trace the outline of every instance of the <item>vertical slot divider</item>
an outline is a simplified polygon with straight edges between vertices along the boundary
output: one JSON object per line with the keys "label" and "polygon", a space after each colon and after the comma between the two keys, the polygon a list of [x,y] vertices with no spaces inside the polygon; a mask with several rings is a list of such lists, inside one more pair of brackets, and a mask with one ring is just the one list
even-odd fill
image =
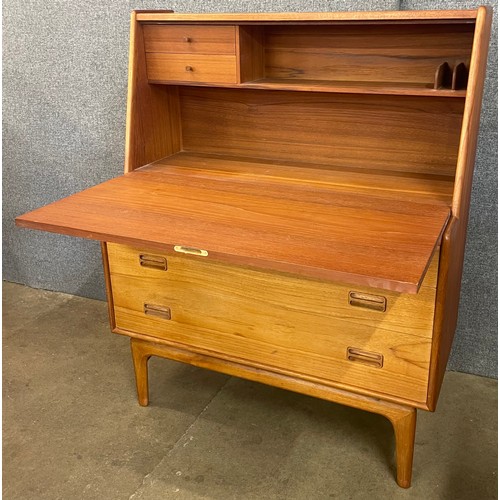
{"label": "vertical slot divider", "polygon": [[448,62],[444,62],[440,64],[435,73],[434,82],[434,89],[436,90],[444,88],[450,88],[452,81],[452,72]]}
{"label": "vertical slot divider", "polygon": [[468,76],[468,69],[464,62],[461,62],[455,66],[453,70],[451,86],[452,90],[461,90],[467,88]]}

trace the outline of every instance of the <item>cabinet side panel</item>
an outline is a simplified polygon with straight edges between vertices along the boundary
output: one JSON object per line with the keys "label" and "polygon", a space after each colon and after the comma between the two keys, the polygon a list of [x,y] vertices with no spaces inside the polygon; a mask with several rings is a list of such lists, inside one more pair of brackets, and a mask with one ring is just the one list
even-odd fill
{"label": "cabinet side panel", "polygon": [[429,389],[427,402],[430,409],[435,410],[453,341],[457,322],[464,254],[473,172],[475,159],[484,81],[486,68],[488,45],[490,36],[492,12],[489,8],[479,7],[472,56],[469,80],[462,127],[452,208],[452,217],[443,237],[436,305],[436,315],[434,328]]}
{"label": "cabinet side panel", "polygon": [[490,37],[492,16],[491,8],[479,7],[471,59],[468,86],[461,132],[452,208],[452,215],[458,218],[467,225],[470,198],[478,135],[483,91],[487,60],[488,46]]}
{"label": "cabinet side panel", "polygon": [[125,172],[129,172],[137,168],[177,152],[181,150],[180,121],[178,91],[176,86],[149,85],[147,77],[145,51],[142,25],[136,21],[136,13],[132,12],[131,21],[127,110],[125,160]]}
{"label": "cabinet side panel", "polygon": [[108,249],[106,242],[101,242],[101,248],[103,265],[105,282],[106,290],[106,295],[108,307],[108,311],[110,326],[111,330],[114,330],[116,326],[113,298],[111,283],[110,268],[109,264]]}

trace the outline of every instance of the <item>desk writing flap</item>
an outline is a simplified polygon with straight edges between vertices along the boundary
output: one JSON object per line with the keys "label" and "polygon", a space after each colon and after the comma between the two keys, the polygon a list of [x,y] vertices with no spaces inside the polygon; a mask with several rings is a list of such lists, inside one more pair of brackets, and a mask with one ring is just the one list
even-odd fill
{"label": "desk writing flap", "polygon": [[201,174],[193,168],[178,169],[152,165],[121,176],[18,217],[16,222],[19,226],[99,240],[160,249],[172,253],[175,246],[202,249],[207,256],[189,257],[211,259],[310,277],[411,293],[417,293],[449,217],[449,207],[444,203],[421,202],[387,198],[364,191],[350,192],[330,186],[326,188],[306,183],[267,181],[265,177],[247,178],[231,175],[212,175],[206,170]]}

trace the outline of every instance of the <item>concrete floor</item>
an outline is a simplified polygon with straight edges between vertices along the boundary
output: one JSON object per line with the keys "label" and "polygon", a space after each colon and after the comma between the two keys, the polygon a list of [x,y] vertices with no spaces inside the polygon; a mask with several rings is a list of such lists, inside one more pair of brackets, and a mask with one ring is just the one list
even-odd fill
{"label": "concrete floor", "polygon": [[3,490],[4,499],[148,499],[246,499],[426,499],[497,499],[497,383],[493,380],[452,372],[447,373],[437,413],[419,412],[415,453],[413,486],[408,490],[399,489],[394,481],[393,438],[391,426],[383,417],[170,361],[152,358],[150,362],[151,405],[144,409],[137,404],[128,338],[109,334],[106,303],[4,283],[3,376]]}

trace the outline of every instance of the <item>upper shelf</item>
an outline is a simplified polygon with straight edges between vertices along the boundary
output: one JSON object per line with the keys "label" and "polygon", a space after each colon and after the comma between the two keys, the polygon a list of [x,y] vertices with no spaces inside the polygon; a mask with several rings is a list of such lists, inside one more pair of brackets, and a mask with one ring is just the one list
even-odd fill
{"label": "upper shelf", "polygon": [[149,82],[155,84],[168,84],[207,87],[234,88],[272,90],[282,90],[304,92],[320,92],[346,94],[396,95],[405,96],[438,97],[466,98],[466,90],[434,89],[430,86],[418,83],[395,84],[390,82],[360,82],[340,81],[336,82],[320,80],[300,80],[288,81],[277,79],[271,79],[267,78],[238,84],[215,83],[175,80],[150,80]]}
{"label": "upper shelf", "polygon": [[435,89],[429,85],[418,83],[410,83],[398,84],[391,82],[365,82],[310,80],[298,80],[288,81],[280,79],[265,78],[240,84],[223,84],[225,83],[212,84],[189,81],[185,82],[158,80],[150,80],[150,83],[165,84],[178,84],[185,85],[236,88],[243,88],[269,90],[281,90],[305,92],[322,92],[348,94],[396,95],[431,97],[441,97],[466,98],[466,90],[455,90],[439,88]]}
{"label": "upper shelf", "polygon": [[441,176],[395,173],[357,172],[344,168],[335,170],[240,158],[220,157],[198,154],[180,153],[16,218],[16,223],[20,226],[107,241],[172,251],[174,244],[206,250],[210,259],[324,279],[411,293],[417,293],[449,216],[448,202],[452,180]]}

